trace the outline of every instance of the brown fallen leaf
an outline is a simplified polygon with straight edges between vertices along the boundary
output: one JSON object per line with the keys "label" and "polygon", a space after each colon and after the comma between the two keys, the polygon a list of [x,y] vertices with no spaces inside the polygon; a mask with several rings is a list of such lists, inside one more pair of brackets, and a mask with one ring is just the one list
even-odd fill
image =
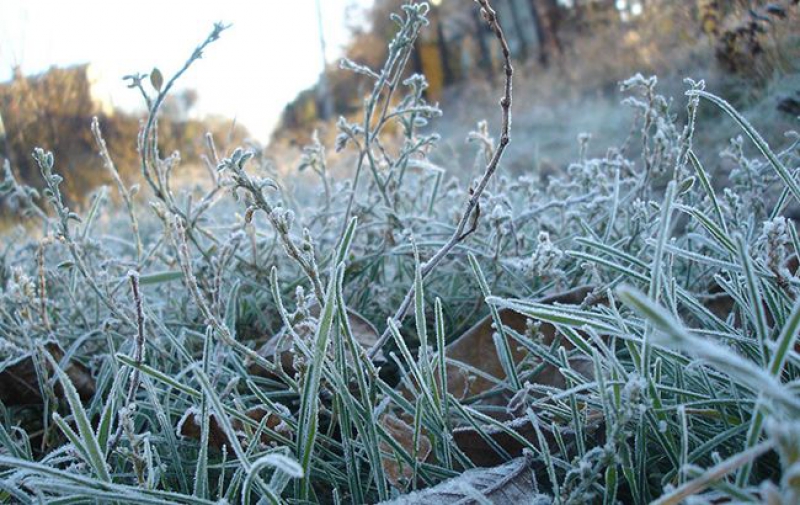
{"label": "brown fallen leaf", "polygon": [[[497,354],[493,336],[494,331],[492,315],[485,317],[452,342],[446,346],[446,356],[448,360],[459,362],[481,371],[499,380],[505,377],[505,373]],[[458,398],[464,398],[474,396],[491,389],[494,385],[493,381],[481,376],[469,377],[462,367],[447,364],[447,374],[448,390]],[[509,310],[500,310],[500,318],[504,325],[518,332],[524,333],[527,323],[527,318],[519,313]],[[526,355],[514,341],[509,339],[509,346],[516,364]]]}
{"label": "brown fallen leaf", "polygon": [[[465,426],[454,430],[452,434],[455,443],[470,459],[475,465],[481,467],[498,465],[503,462],[503,458],[481,434],[474,428]],[[521,443],[509,434],[497,427],[483,426],[484,433],[490,437],[493,443],[497,444],[512,457],[521,455],[524,447]],[[520,418],[502,424],[529,441],[534,441],[538,445],[537,435],[529,419],[525,418]],[[549,431],[545,431],[543,427],[549,444],[553,439]]]}
{"label": "brown fallen leaf", "polygon": [[[186,412],[178,426],[178,434],[184,437],[199,440],[201,439],[201,425],[200,412],[195,409]],[[232,446],[226,434],[213,412],[209,417],[209,446],[221,449],[223,445],[227,445],[230,449]],[[255,407],[248,410],[245,415],[257,423],[260,423],[266,417],[266,427],[275,430],[281,423],[279,416],[273,414],[262,407]],[[244,428],[243,422],[238,419],[232,419],[231,424],[234,430],[238,432]],[[266,432],[262,432],[260,439],[261,444],[267,444],[272,440]]]}
{"label": "brown fallen leaf", "polygon": [[[507,428],[534,445],[538,445],[538,438],[528,419],[524,417],[516,418],[509,406],[512,399],[511,393],[506,391],[491,391],[496,383],[489,378],[467,372],[466,365],[500,381],[506,376],[497,353],[493,337],[493,319],[489,314],[445,347],[448,360],[446,378],[449,392],[459,399],[483,395],[475,407],[495,406],[505,408],[486,410],[487,414],[504,423]],[[485,426],[480,429],[492,442],[487,441],[478,430],[469,425],[453,430],[454,443],[478,466],[492,466],[502,463],[506,458],[493,448],[493,444],[500,447],[510,456],[517,457],[523,453],[524,445],[506,431],[492,426]],[[594,291],[590,285],[538,300],[538,303],[557,305],[578,305]],[[551,364],[546,364],[532,380],[536,385],[565,390],[567,386],[566,379],[559,369]],[[501,309],[499,313],[502,324],[520,334],[525,334],[529,318],[511,309]],[[570,369],[590,379],[594,371],[592,360],[578,357],[570,360]],[[538,331],[541,344],[547,346],[552,344],[558,333],[554,325],[542,322]],[[510,335],[507,340],[514,361],[517,366],[528,353]],[[572,343],[565,339],[561,343],[566,350],[573,349]],[[400,392],[408,398],[413,394],[404,386]],[[562,436],[568,439],[571,435],[565,431]],[[531,396],[538,396],[532,390]]]}
{"label": "brown fallen leaf", "polygon": [[[713,279],[708,288],[709,295],[702,304],[713,314],[724,321],[733,313],[732,323],[734,327],[741,327],[741,316],[740,311],[736,310],[737,304],[733,298]],[[793,254],[786,259],[783,266],[786,272],[793,276],[797,275],[800,264],[797,254]],[[769,306],[765,301],[763,304],[768,326],[774,325],[774,318]],[[787,280],[784,278],[776,283],[783,289],[788,289]],[[800,351],[800,342],[795,346],[795,350]]]}
{"label": "brown fallen leaf", "polygon": [[[391,414],[387,414],[381,418],[380,423],[397,443],[406,450],[409,454],[414,455],[418,462],[425,462],[432,449],[430,441],[426,436],[422,435],[418,438],[416,447],[414,443],[414,428],[399,418]],[[384,470],[388,479],[395,488],[403,490],[413,477],[413,469],[404,462],[390,456],[384,456],[381,460]],[[392,454],[392,450],[389,444],[382,441],[379,446],[384,454]]]}
{"label": "brown fallen leaf", "polygon": [[[293,343],[291,333],[284,328],[257,350],[258,354],[273,362],[280,363],[283,371],[290,375],[294,373],[294,368],[292,351]],[[372,323],[355,311],[349,309],[347,310],[350,327],[357,342],[366,349],[371,348],[377,341],[380,335]],[[249,373],[264,377],[271,377],[271,373],[257,364],[251,362],[248,366]],[[301,338],[311,337],[309,325],[302,325],[294,330]],[[311,317],[318,318],[320,311],[319,305],[314,305],[309,309]]]}
{"label": "brown fallen leaf", "polygon": [[[524,454],[525,445],[505,430],[512,431],[536,447],[540,446],[537,434],[529,418],[521,417],[503,423],[504,429],[494,426],[482,426],[483,435],[470,425],[454,429],[452,434],[454,441],[462,452],[477,466],[493,466],[503,463],[508,458],[493,448],[492,443],[501,448],[511,457],[518,457]],[[604,434],[601,422],[601,415],[591,415],[583,432],[588,436],[595,435],[601,438]],[[542,424],[540,428],[548,446],[545,450],[557,450],[556,440],[550,426]],[[573,429],[565,428],[560,431],[561,438],[567,443],[574,439]],[[488,436],[492,444],[483,437]]]}
{"label": "brown fallen leaf", "polygon": [[505,464],[491,468],[479,468],[466,471],[461,475],[431,488],[404,495],[390,501],[382,502],[382,505],[409,505],[456,504],[470,505],[481,503],[489,503],[497,505],[514,505],[522,503],[533,505],[548,505],[552,503],[552,498],[538,493],[532,467],[534,459],[527,454]]}
{"label": "brown fallen leaf", "polygon": [[[505,372],[498,356],[493,337],[495,331],[493,317],[489,314],[471,327],[455,340],[446,346],[447,359],[481,371],[485,374],[498,380],[505,378]],[[460,399],[476,396],[493,388],[495,384],[491,379],[478,375],[470,376],[466,367],[448,363],[446,374],[449,392]],[[540,299],[538,303],[551,304],[580,304],[594,289],[590,286],[584,286],[567,292]],[[525,333],[529,318],[510,309],[500,309],[499,314],[503,325],[521,334]],[[537,383],[560,388],[564,388],[564,379],[560,372],[552,365],[546,365],[536,379]],[[543,345],[550,345],[556,337],[556,329],[552,324],[543,323],[539,331]],[[528,354],[513,338],[507,337],[508,346],[516,365]],[[499,394],[482,400],[483,405],[506,406],[511,397],[507,394]],[[572,349],[570,342],[565,340],[562,345],[568,350]],[[403,394],[408,396],[408,391],[403,387]]]}
{"label": "brown fallen leaf", "polygon": [[[10,363],[0,371],[0,401],[7,406],[17,406],[42,404],[43,400],[32,352],[27,352],[19,356],[17,360]],[[87,401],[92,398],[96,390],[96,383],[88,368],[72,359],[65,367],[65,371],[78,392],[82,400]],[[64,351],[57,342],[47,342],[44,347],[58,362],[64,358]],[[55,384],[55,391],[58,396],[62,396],[60,384]],[[52,378],[52,371],[46,361],[41,359],[42,366],[46,366]]]}

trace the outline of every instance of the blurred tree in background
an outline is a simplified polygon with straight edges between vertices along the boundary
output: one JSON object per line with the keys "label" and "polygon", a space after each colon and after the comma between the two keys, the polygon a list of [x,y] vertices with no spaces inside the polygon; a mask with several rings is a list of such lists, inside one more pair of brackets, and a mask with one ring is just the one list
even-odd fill
{"label": "blurred tree in background", "polygon": [[[797,0],[504,0],[497,0],[494,4],[499,16],[507,21],[504,26],[516,63],[524,74],[556,73],[564,86],[583,92],[614,93],[619,82],[636,72],[662,74],[681,70],[687,75],[696,69],[709,68],[741,80],[747,86],[761,86],[777,74],[796,72],[800,50],[800,18]],[[434,101],[441,99],[449,86],[470,81],[492,79],[500,65],[494,39],[487,30],[471,0],[437,0],[431,2],[431,25],[418,40],[414,71],[424,73],[429,81],[428,98]],[[377,0],[366,14],[366,23],[354,29],[352,40],[345,52],[347,57],[376,70],[384,59],[386,43],[393,32],[389,15],[405,0]],[[335,111],[345,115],[357,113],[368,82],[364,77],[332,66],[327,71]],[[302,93],[286,108],[276,138],[309,130],[317,122],[320,97],[314,89]]]}
{"label": "blurred tree in background", "polygon": [[[39,75],[27,76],[17,67],[10,82],[0,84],[0,164],[7,157],[18,180],[33,187],[40,187],[42,182],[37,166],[30,155],[34,147],[42,147],[58,154],[56,161],[61,173],[65,174],[62,190],[71,202],[78,204],[97,186],[113,182],[99,156],[90,128],[91,118],[97,116],[114,162],[123,177],[132,180],[139,171],[136,141],[141,117],[118,110],[95,92],[92,65],[85,64],[64,68],[53,68]],[[242,127],[220,117],[208,122],[191,118],[192,109],[198,98],[195,90],[186,90],[168,97],[162,109],[159,131],[162,152],[180,151],[185,165],[199,164],[204,133],[210,130],[221,145],[241,144],[248,135]]]}

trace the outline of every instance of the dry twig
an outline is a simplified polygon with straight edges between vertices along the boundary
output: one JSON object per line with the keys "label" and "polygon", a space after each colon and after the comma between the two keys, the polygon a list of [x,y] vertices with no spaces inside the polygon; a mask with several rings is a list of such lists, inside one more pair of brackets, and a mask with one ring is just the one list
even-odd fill
{"label": "dry twig", "polygon": [[[503,55],[505,79],[504,94],[500,101],[502,117],[501,135],[498,146],[486,167],[485,171],[476,187],[472,188],[463,213],[455,230],[450,238],[426,263],[421,266],[421,273],[424,280],[433,270],[450,252],[457,245],[474,232],[477,226],[480,199],[491,178],[497,170],[505,150],[510,141],[513,68],[511,62],[511,53],[501,25],[495,11],[492,7],[489,0],[475,0],[479,5],[484,18],[500,43]],[[415,289],[412,285],[392,319],[399,324],[405,316],[414,299]],[[373,359],[391,336],[388,327],[369,351],[368,356]]]}

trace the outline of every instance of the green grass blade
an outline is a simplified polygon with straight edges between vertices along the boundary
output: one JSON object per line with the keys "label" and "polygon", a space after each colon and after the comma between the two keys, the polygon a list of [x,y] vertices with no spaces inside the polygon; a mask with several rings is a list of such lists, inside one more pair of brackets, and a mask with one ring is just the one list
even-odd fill
{"label": "green grass blade", "polygon": [[752,126],[733,106],[723,99],[705,91],[697,90],[692,90],[686,93],[690,96],[699,96],[713,103],[734,119],[736,123],[740,126],[762,154],[769,162],[789,189],[796,201],[800,202],[800,186],[770,148],[768,144]]}
{"label": "green grass blade", "polygon": [[105,482],[110,482],[111,480],[106,462],[98,440],[95,434],[77,391],[71,380],[49,353],[44,348],[40,348],[41,353],[45,356],[55,373],[64,391],[65,397],[68,403],[86,451],[87,462],[99,479]]}

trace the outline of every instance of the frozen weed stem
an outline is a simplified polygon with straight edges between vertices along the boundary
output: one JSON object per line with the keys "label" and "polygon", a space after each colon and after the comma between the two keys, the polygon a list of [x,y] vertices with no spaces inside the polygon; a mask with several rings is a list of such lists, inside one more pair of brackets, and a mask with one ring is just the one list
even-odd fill
{"label": "frozen weed stem", "polygon": [[[510,140],[512,93],[513,69],[509,47],[495,11],[487,0],[476,0],[481,9],[481,13],[498,40],[502,49],[504,72],[504,94],[500,101],[502,116],[501,134],[498,147],[494,151],[485,169],[484,173],[477,184],[469,189],[470,194],[463,212],[451,237],[421,268],[421,274],[424,279],[449,253],[456,246],[474,232],[477,228],[480,215],[480,199],[490,180],[498,168],[504,152]],[[393,317],[394,321],[401,323],[412,303],[415,291],[412,285]],[[388,328],[369,351],[369,356],[374,357],[391,336]]]}

